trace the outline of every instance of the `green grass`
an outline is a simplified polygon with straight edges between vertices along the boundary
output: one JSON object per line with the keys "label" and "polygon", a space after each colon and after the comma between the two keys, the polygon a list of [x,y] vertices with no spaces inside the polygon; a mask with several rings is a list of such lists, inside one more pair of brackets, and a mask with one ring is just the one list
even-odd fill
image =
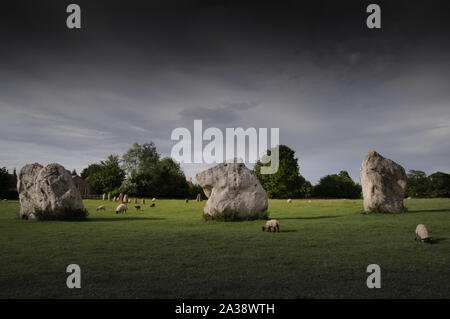
{"label": "green grass", "polygon": [[[0,297],[15,298],[45,297],[50,298],[331,298],[450,298],[450,199],[414,199],[405,201],[409,212],[401,214],[362,214],[362,200],[295,200],[290,205],[284,200],[271,200],[269,204],[270,217],[280,220],[281,233],[261,232],[262,220],[238,222],[205,222],[202,217],[203,204],[191,201],[187,204],[181,200],[159,200],[153,209],[147,203],[143,212],[136,212],[134,208],[122,215],[116,215],[114,210],[118,203],[106,202],[107,211],[96,212],[95,208],[103,202],[94,200],[84,201],[90,214],[86,222],[20,220],[17,215],[20,206],[17,201],[0,202]],[[80,265],[82,273],[82,289],[68,289],[66,285],[66,266],[73,263]],[[382,289],[368,289],[366,267],[373,263],[379,264],[382,272]],[[415,226],[420,223],[425,224],[435,240],[435,244],[424,244],[413,241]]]}

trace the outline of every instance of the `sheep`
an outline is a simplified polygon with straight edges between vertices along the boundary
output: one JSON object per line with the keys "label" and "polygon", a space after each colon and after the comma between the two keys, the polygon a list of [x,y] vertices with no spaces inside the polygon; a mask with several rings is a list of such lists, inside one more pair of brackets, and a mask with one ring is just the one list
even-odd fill
{"label": "sheep", "polygon": [[155,203],[152,203],[150,207],[155,207]]}
{"label": "sheep", "polygon": [[105,205],[101,205],[97,207],[96,211],[103,210],[105,211],[106,209],[105,210]]}
{"label": "sheep", "polygon": [[127,211],[127,207],[126,204],[122,204],[124,203],[120,204],[119,204],[116,209],[116,214],[122,213]]}
{"label": "sheep", "polygon": [[190,202],[189,201],[186,197],[185,202],[186,203]]}
{"label": "sheep", "polygon": [[278,220],[274,219],[271,220],[268,220],[264,226],[262,226],[262,231],[268,230],[270,233],[273,227],[274,231],[275,233],[277,229],[279,233],[280,231],[279,224]]}
{"label": "sheep", "polygon": [[142,209],[141,208],[141,206],[139,205],[135,205],[135,209],[138,210]]}
{"label": "sheep", "polygon": [[289,199],[288,198],[287,203],[291,203],[292,201],[293,200]]}
{"label": "sheep", "polygon": [[418,237],[421,241],[422,242],[431,242],[432,238],[430,237],[426,228],[425,225],[421,224],[419,224],[416,228],[415,235],[415,239],[416,241]]}
{"label": "sheep", "polygon": [[152,198],[152,202],[155,202],[156,200],[156,198]]}
{"label": "sheep", "polygon": [[309,200],[308,199],[308,203],[311,203],[313,201]]}

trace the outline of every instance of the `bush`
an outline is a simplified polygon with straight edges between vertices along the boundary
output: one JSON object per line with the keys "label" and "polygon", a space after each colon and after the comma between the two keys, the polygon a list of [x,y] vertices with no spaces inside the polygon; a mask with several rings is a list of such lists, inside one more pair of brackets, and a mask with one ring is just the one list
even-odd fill
{"label": "bush", "polygon": [[257,220],[261,219],[265,220],[269,219],[269,215],[268,211],[262,212],[256,215],[253,215],[245,217],[241,217],[237,215],[235,211],[231,211],[220,214],[218,214],[211,216],[212,215],[203,214],[203,219],[206,221],[223,221],[227,222],[232,221],[244,221]]}
{"label": "bush", "polygon": [[36,207],[34,215],[37,219],[41,221],[55,220],[64,221],[82,221],[86,220],[89,213],[86,209],[75,209],[65,207],[59,208],[52,211],[50,210],[42,210]]}

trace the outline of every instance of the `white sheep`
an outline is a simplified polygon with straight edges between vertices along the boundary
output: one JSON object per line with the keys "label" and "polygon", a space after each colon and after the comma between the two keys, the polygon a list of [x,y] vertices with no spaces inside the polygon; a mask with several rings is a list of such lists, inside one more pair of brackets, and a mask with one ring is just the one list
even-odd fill
{"label": "white sheep", "polygon": [[426,225],[420,224],[416,227],[415,235],[415,239],[416,241],[418,237],[421,241],[422,242],[431,242],[432,239],[431,238],[425,226]]}
{"label": "white sheep", "polygon": [[274,219],[271,220],[268,220],[264,226],[262,226],[262,231],[268,230],[270,233],[273,227],[274,231],[275,233],[277,229],[279,233],[280,231],[279,224],[278,220]]}
{"label": "white sheep", "polygon": [[293,200],[289,199],[288,198],[287,203],[291,203],[292,201]]}
{"label": "white sheep", "polygon": [[105,205],[101,205],[97,207],[96,211],[102,210],[106,210],[105,207]]}
{"label": "white sheep", "polygon": [[126,204],[121,203],[123,204],[118,205],[116,209],[116,214],[122,213],[127,211],[127,207]]}
{"label": "white sheep", "polygon": [[156,198],[152,198],[152,200],[150,201],[155,202],[156,200]]}

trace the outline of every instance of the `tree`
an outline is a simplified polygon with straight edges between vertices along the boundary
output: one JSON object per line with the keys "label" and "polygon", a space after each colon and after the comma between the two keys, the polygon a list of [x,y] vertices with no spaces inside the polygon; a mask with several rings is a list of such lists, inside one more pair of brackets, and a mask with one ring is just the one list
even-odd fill
{"label": "tree", "polygon": [[441,172],[437,172],[432,174],[428,177],[429,181],[429,194],[433,197],[450,197],[450,174],[448,174]]}
{"label": "tree", "polygon": [[149,173],[153,173],[157,167],[160,157],[156,150],[156,147],[153,142],[141,144],[135,142],[132,147],[122,156],[122,160],[123,166],[129,176],[136,174]]}
{"label": "tree", "polygon": [[97,190],[104,193],[111,192],[117,192],[123,181],[125,177],[125,172],[122,168],[120,164],[119,156],[111,153],[105,161],[101,161],[99,170],[89,177],[89,181],[92,186]]}
{"label": "tree", "polygon": [[[261,166],[268,166],[271,164],[264,164],[258,160],[254,168],[254,172],[267,194],[269,198],[300,198],[305,197],[302,187],[306,181],[299,173],[299,167],[297,158],[294,157],[295,151],[284,145],[279,145],[279,156],[279,170],[274,174],[261,174]],[[273,149],[266,152],[269,157]]]}
{"label": "tree", "polygon": [[430,181],[427,177],[425,172],[417,170],[409,170],[407,174],[407,186],[405,194],[408,197],[428,197],[430,190]]}
{"label": "tree", "polygon": [[347,171],[342,171],[338,174],[333,174],[322,177],[317,185],[314,185],[312,195],[313,197],[326,198],[361,198],[361,187],[359,184],[355,184],[353,180],[350,177]]}
{"label": "tree", "polygon": [[189,197],[189,186],[179,164],[169,157],[164,158],[160,160],[160,157],[153,142],[141,144],[135,143],[122,157],[123,168],[127,171],[127,177],[120,187],[121,192],[126,193],[132,196],[147,197],[151,197],[156,196],[162,198],[182,198]]}
{"label": "tree", "polygon": [[8,172],[6,168],[7,167],[4,167],[0,168],[0,194],[2,197],[6,197],[5,196],[9,190],[10,186],[10,180]]}
{"label": "tree", "polygon": [[157,185],[159,185],[157,192],[159,197],[172,198],[184,198],[188,196],[189,192],[189,186],[186,180],[185,175],[181,169],[180,165],[171,158],[167,157],[161,160],[158,164],[158,175],[156,181]]}
{"label": "tree", "polygon": [[71,173],[72,176],[76,176],[77,174],[76,169],[73,169]]}
{"label": "tree", "polygon": [[102,168],[100,164],[94,163],[95,164],[90,164],[88,167],[83,169],[80,175],[81,178],[86,180],[93,175],[101,170],[101,168]]}

